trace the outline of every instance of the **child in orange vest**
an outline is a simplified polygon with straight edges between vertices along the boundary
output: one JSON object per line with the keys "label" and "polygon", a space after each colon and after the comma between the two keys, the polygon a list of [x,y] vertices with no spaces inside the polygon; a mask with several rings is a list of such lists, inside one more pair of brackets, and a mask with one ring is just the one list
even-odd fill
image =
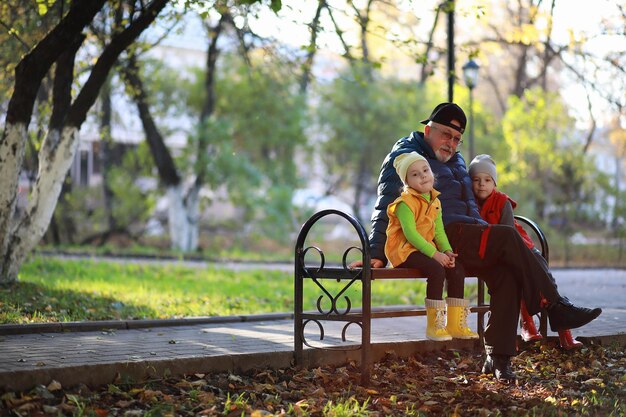
{"label": "child in orange vest", "polygon": [[[548,273],[551,278],[553,276],[549,271],[547,261],[542,257],[541,253],[535,246],[532,240],[520,224],[514,218],[513,210],[516,206],[516,202],[504,193],[496,189],[497,176],[496,165],[490,155],[482,154],[476,156],[471,162],[468,169],[469,174],[472,180],[472,189],[480,210],[481,217],[490,224],[506,224],[514,226],[518,231],[526,244],[532,251]],[[537,331],[534,321],[527,311],[524,301],[522,300],[520,309],[521,317],[521,336],[526,341],[538,340],[542,338],[541,334]],[[573,339],[570,330],[563,330],[558,332],[561,346],[566,350],[576,349],[582,347],[582,343]]]}
{"label": "child in orange vest", "polygon": [[[434,177],[429,164],[424,157],[415,152],[398,155],[394,161],[394,166],[404,185],[402,193],[387,209],[389,221],[386,233],[385,255],[393,267],[418,268],[427,276],[427,292],[426,296],[427,324],[426,337],[431,340],[442,341],[454,338],[473,339],[479,336],[467,327],[467,317],[470,301],[464,298],[464,284],[465,274],[462,265],[455,260],[457,255],[453,252],[444,230],[442,219],[441,204],[438,198],[439,192],[434,189]],[[444,283],[447,279],[448,286],[448,297],[445,302],[442,298]]]}

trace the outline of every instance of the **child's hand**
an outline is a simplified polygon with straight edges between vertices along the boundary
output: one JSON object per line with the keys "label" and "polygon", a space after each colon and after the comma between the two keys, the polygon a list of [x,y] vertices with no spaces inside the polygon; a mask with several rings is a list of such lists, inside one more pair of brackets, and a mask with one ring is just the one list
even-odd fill
{"label": "child's hand", "polygon": [[433,256],[433,259],[440,263],[443,267],[450,268],[449,263],[450,265],[450,258],[445,254],[441,252],[437,251]]}
{"label": "child's hand", "polygon": [[[374,258],[372,258],[370,262],[372,268],[380,268],[384,267],[383,262],[384,261]],[[348,267],[350,270],[358,268],[360,268],[363,266],[363,262],[360,260],[356,260],[349,264]]]}
{"label": "child's hand", "polygon": [[444,254],[448,257],[449,261],[449,268],[454,268],[455,266],[455,258],[459,255],[451,251],[445,251]]}

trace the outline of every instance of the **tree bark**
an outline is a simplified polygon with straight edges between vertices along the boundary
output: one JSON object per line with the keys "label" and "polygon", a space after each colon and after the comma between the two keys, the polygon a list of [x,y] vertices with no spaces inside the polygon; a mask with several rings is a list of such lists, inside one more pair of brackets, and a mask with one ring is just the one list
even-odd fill
{"label": "tree bark", "polygon": [[426,46],[426,49],[424,53],[423,62],[421,66],[419,80],[418,82],[420,86],[424,86],[427,79],[431,75],[432,70],[428,61],[430,53],[433,47],[433,41],[436,28],[438,23],[439,17],[441,14],[442,4],[436,7],[435,17],[433,23]]}
{"label": "tree bark", "polygon": [[[156,17],[166,4],[168,0],[153,0],[124,30],[117,34],[101,54],[74,103],[70,105],[75,52],[79,44],[80,33],[102,7],[106,0],[74,1],[68,13],[61,21],[16,67],[15,89],[8,106],[5,128],[0,146],[0,177],[4,182],[0,188],[0,231],[2,263],[0,267],[0,283],[16,282],[19,269],[27,254],[31,251],[44,235],[56,206],[63,182],[73,160],[78,144],[78,132],[117,58]],[[39,171],[31,194],[26,212],[22,219],[12,226],[11,222],[14,214],[18,179],[23,159],[28,127],[37,91],[43,78],[56,60],[58,68],[56,72],[54,106],[50,122],[50,128],[39,153]]]}
{"label": "tree bark", "polygon": [[178,186],[181,182],[181,178],[178,172],[173,159],[157,126],[151,114],[147,101],[147,97],[143,83],[139,75],[139,68],[135,56],[131,55],[127,65],[124,70],[124,77],[134,93],[133,98],[137,107],[148,145],[155,162],[160,179],[167,187],[174,186]]}
{"label": "tree bark", "polygon": [[322,9],[326,6],[326,0],[318,0],[318,5],[313,21],[309,24],[311,35],[307,55],[305,61],[302,66],[302,73],[300,81],[300,93],[306,94],[310,81],[314,58],[317,50],[317,37],[319,29],[319,23]]}
{"label": "tree bark", "polygon": [[[96,0],[92,1],[77,1],[73,2],[67,14],[54,29],[47,34],[20,62],[15,68],[15,77],[14,90],[8,105],[4,130],[0,143],[0,189],[0,253],[3,257],[3,265],[0,269],[5,270],[4,265],[7,261],[7,250],[12,233],[11,224],[15,212],[17,197],[17,188],[27,140],[27,132],[38,90],[44,77],[52,65],[76,38],[95,15],[104,6],[105,0]],[[0,282],[5,281],[5,274],[0,275]],[[7,279],[14,281],[15,277]]]}
{"label": "tree bark", "polygon": [[101,100],[102,104],[100,126],[100,141],[102,146],[100,148],[100,157],[102,177],[102,188],[105,212],[108,232],[114,231],[118,228],[113,212],[113,205],[114,195],[110,185],[110,167],[112,164],[112,145],[113,141],[111,133],[112,127],[112,108],[111,89],[110,78],[102,87]]}
{"label": "tree bark", "polygon": [[139,74],[139,67],[135,58],[132,54],[124,71],[124,78],[134,92],[133,99],[137,107],[147,141],[161,180],[167,188],[168,208],[168,224],[171,244],[172,248],[186,252],[197,249],[198,239],[199,188],[194,184],[185,197],[183,184],[172,157],[153,118],[148,105],[145,89]]}
{"label": "tree bark", "polygon": [[209,28],[210,40],[207,55],[205,82],[205,101],[204,101],[200,117],[200,121],[201,123],[211,115],[213,114],[215,107],[215,82],[216,64],[219,51],[217,43],[225,22],[230,19],[227,14],[223,14],[214,28]]}
{"label": "tree bark", "polygon": [[167,190],[167,195],[169,203],[168,212],[169,231],[173,247],[182,251],[187,252],[195,250],[198,245],[199,230],[198,225],[199,189],[194,187],[185,195],[182,184],[174,186],[169,186]]}

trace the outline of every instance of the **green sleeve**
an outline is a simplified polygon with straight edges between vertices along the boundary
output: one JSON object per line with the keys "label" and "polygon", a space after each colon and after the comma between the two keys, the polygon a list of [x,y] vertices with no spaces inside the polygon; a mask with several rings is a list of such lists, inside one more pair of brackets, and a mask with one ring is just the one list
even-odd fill
{"label": "green sleeve", "polygon": [[452,251],[452,248],[446,235],[442,219],[442,212],[440,211],[435,221],[435,232],[434,241],[438,249],[442,252],[448,251]]}
{"label": "green sleeve", "polygon": [[409,243],[410,243],[419,251],[429,257],[432,257],[436,251],[436,249],[431,243],[426,241],[423,236],[418,233],[417,231],[413,213],[410,209],[404,202],[399,202],[396,209],[396,214],[400,222],[403,232]]}

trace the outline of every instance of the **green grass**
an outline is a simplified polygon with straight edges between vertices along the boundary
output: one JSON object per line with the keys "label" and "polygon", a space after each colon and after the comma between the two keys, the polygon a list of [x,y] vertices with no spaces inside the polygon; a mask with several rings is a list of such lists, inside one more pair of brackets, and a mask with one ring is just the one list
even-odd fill
{"label": "green grass", "polygon": [[[7,287],[0,287],[0,323],[64,322],[69,321],[153,319],[206,316],[221,316],[293,311],[293,273],[263,270],[235,271],[217,268],[197,268],[174,264],[120,263],[86,260],[66,260],[43,257],[33,257],[22,266],[18,283]],[[425,297],[425,281],[421,280],[376,282],[372,285],[372,305],[422,304]],[[319,293],[312,281],[306,280],[304,309],[314,309]],[[344,292],[351,300],[353,308],[360,306],[360,284],[355,283]],[[324,284],[334,296],[345,287],[346,282],[324,280]],[[475,297],[476,287],[473,280],[466,285],[466,296]],[[346,305],[342,295],[338,304],[339,311],[344,310]],[[330,305],[326,300],[321,307],[326,310]]]}
{"label": "green grass", "polygon": [[36,251],[57,253],[78,254],[87,254],[93,256],[115,256],[156,257],[180,259],[226,260],[269,261],[291,261],[293,254],[293,250],[290,245],[281,245],[271,241],[259,239],[261,242],[247,242],[243,244],[221,237],[212,236],[214,239],[195,252],[185,253],[171,249],[168,241],[158,240],[143,242],[115,242],[98,245],[65,244],[57,245],[47,245],[43,244],[37,247]]}

